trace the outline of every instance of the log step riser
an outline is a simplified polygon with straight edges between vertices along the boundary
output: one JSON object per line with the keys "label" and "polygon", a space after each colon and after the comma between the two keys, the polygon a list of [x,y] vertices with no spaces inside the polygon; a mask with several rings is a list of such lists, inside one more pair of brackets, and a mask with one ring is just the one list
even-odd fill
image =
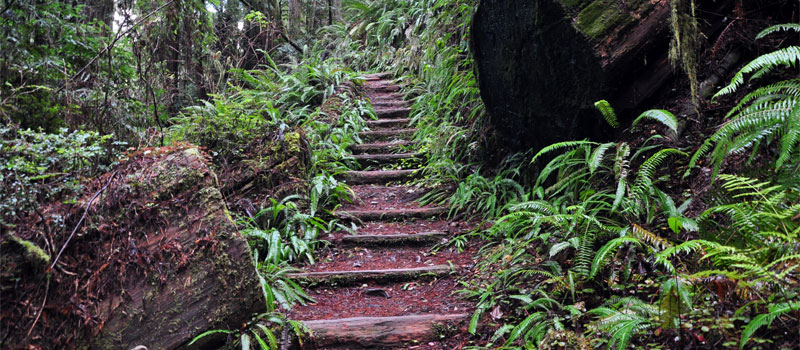
{"label": "log step riser", "polygon": [[440,340],[442,335],[436,329],[452,329],[457,328],[469,318],[469,314],[452,314],[450,315],[415,315],[384,317],[366,317],[326,320],[304,321],[305,326],[313,332],[313,340],[317,347],[336,345],[347,345],[349,349],[359,348],[366,349],[372,349],[390,347],[396,348],[400,347],[405,348],[412,343],[416,344]]}

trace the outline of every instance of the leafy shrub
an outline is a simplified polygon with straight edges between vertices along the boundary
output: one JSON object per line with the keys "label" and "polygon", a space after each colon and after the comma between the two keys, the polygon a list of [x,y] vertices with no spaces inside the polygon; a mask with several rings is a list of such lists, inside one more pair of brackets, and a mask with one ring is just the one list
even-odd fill
{"label": "leafy shrub", "polygon": [[115,157],[123,144],[112,141],[112,135],[103,135],[90,131],[70,131],[61,128],[58,133],[47,133],[28,129],[22,130],[11,127],[1,127],[0,133],[0,173],[0,225],[12,225],[20,215],[37,211],[39,207],[50,201],[73,201],[82,195],[85,181],[90,178],[111,168]]}

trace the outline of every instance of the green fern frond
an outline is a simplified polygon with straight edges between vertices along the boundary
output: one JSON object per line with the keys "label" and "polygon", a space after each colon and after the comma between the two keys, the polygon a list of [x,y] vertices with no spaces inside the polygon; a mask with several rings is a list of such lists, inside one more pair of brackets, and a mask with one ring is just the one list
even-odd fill
{"label": "green fern frond", "polygon": [[719,244],[715,242],[704,240],[691,240],[672,247],[668,247],[662,251],[655,254],[654,264],[658,266],[660,265],[666,269],[669,274],[676,274],[676,269],[670,260],[679,254],[687,254],[694,253],[714,248],[719,246]]}
{"label": "green fern frond", "polygon": [[770,34],[782,31],[793,31],[800,32],[800,23],[786,23],[780,24],[770,26],[764,29],[756,35],[756,40],[761,39]]}
{"label": "green fern frond", "polygon": [[567,141],[555,143],[550,145],[543,148],[534,156],[530,162],[532,164],[541,156],[547,153],[567,148],[572,148],[589,145],[591,146],[599,144],[598,143],[586,140],[581,140],[579,141]]}
{"label": "green fern frond", "polygon": [[633,336],[641,332],[653,327],[651,318],[661,313],[658,309],[635,298],[629,297],[627,298],[620,298],[616,304],[618,309],[607,307],[601,307],[590,310],[588,313],[596,315],[600,318],[594,323],[594,327],[602,331],[610,334],[609,345],[609,349],[613,344],[618,349],[627,349],[629,343]]}
{"label": "green fern frond", "polygon": [[746,106],[757,104],[768,101],[795,96],[800,96],[800,79],[791,79],[760,87],[749,93],[739,101],[739,103],[726,114],[725,118],[730,118],[742,110]]}
{"label": "green fern frond", "polygon": [[666,110],[658,109],[651,109],[640,114],[633,122],[631,128],[635,127],[641,120],[646,119],[650,119],[659,122],[663,125],[670,129],[673,133],[677,134],[678,130],[678,121],[676,117],[670,112]]}
{"label": "green fern frond", "polygon": [[652,186],[654,176],[657,169],[663,162],[667,158],[672,155],[689,156],[685,152],[672,148],[667,148],[659,151],[654,154],[641,165],[639,172],[633,186],[632,192],[638,196],[645,195],[647,190]]}
{"label": "green fern frond", "polygon": [[740,71],[736,73],[729,84],[711,98],[714,99],[731,93],[737,90],[740,85],[744,83],[744,77],[748,74],[759,71],[766,73],[779,66],[795,66],[800,60],[800,46],[790,46],[761,56],[748,63]]}
{"label": "green fern frond", "polygon": [[605,143],[598,146],[591,154],[589,158],[588,165],[590,173],[593,174],[596,170],[602,163],[605,154],[608,149],[615,145],[614,141],[613,142]]}
{"label": "green fern frond", "polygon": [[656,234],[642,227],[637,224],[632,224],[632,232],[637,238],[643,242],[647,243],[656,249],[653,250],[662,251],[674,246],[672,243]]}
{"label": "green fern frond", "polygon": [[597,274],[605,265],[606,258],[609,254],[613,254],[619,247],[627,243],[630,243],[640,245],[642,244],[638,238],[629,236],[623,236],[611,240],[598,250],[594,257],[588,277],[590,279],[594,278]]}
{"label": "green fern frond", "polygon": [[775,319],[790,312],[800,310],[800,302],[796,301],[785,302],[768,306],[768,313],[759,315],[753,318],[746,326],[742,334],[740,345],[740,349],[743,349],[746,344],[757,330],[762,327],[771,325]]}
{"label": "green fern frond", "polygon": [[800,103],[796,103],[794,108],[788,117],[788,119],[782,136],[780,142],[780,154],[776,162],[776,168],[781,168],[790,158],[795,148],[800,140]]}
{"label": "green fern frond", "polygon": [[600,100],[595,102],[595,106],[601,113],[609,125],[614,128],[619,128],[619,122],[617,117],[613,109],[610,105],[608,101],[604,100]]}
{"label": "green fern frond", "polygon": [[686,310],[691,309],[692,302],[691,299],[691,293],[687,285],[687,281],[676,277],[665,280],[662,284],[661,289],[661,297],[660,306],[662,313],[661,317],[662,321],[661,327],[664,329],[674,329],[680,326],[678,321],[682,314],[682,310]]}

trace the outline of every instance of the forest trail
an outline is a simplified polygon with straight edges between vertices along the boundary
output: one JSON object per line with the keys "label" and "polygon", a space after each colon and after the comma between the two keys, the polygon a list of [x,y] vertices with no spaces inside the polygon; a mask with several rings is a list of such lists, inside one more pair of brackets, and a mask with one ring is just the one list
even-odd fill
{"label": "forest trail", "polygon": [[424,189],[404,183],[418,176],[419,170],[414,168],[423,154],[406,151],[414,146],[410,138],[416,130],[409,128],[409,106],[400,93],[401,88],[386,74],[367,75],[363,89],[373,106],[378,119],[367,122],[370,130],[359,134],[364,143],[352,146],[351,150],[362,168],[344,174],[343,179],[354,191],[356,200],[337,211],[337,215],[358,225],[357,235],[341,232],[330,235],[331,244],[314,265],[303,266],[303,272],[293,276],[307,284],[308,293],[317,302],[303,306],[295,306],[288,315],[290,319],[302,320],[313,333],[312,339],[304,339],[303,348],[320,349],[389,348],[394,349],[458,349],[463,345],[472,305],[453,293],[462,287],[457,283],[458,277],[473,267],[472,253],[446,248],[432,253],[431,248],[451,236],[471,228],[466,222],[445,220],[446,207],[419,206],[415,201],[424,194]]}

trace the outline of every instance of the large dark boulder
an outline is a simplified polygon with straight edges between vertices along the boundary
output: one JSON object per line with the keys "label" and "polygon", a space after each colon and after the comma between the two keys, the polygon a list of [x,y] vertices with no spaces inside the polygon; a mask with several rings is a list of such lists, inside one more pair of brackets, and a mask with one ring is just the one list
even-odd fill
{"label": "large dark boulder", "polygon": [[493,125],[502,138],[501,142],[512,149],[540,148],[554,142],[572,139],[608,137],[609,128],[593,105],[596,100],[607,99],[620,111],[635,108],[662,86],[673,72],[667,58],[669,39],[669,7],[666,1],[632,0],[482,0],[475,14],[472,29],[473,46],[481,94]]}

